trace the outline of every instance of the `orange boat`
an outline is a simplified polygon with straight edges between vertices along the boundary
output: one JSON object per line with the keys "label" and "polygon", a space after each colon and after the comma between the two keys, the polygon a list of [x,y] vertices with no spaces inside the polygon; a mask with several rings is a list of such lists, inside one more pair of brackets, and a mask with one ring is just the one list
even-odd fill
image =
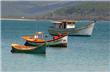
{"label": "orange boat", "polygon": [[67,36],[68,38],[67,34],[62,35],[60,34],[56,36],[53,36],[53,39],[48,40],[44,40],[44,34],[41,32],[37,32],[35,36],[33,35],[29,35],[21,37],[25,40],[26,40],[26,41],[25,45],[30,46],[36,46],[42,43],[46,43],[47,47],[48,46],[58,47],[56,46],[60,47],[59,46],[63,47],[67,47],[67,40],[68,42]]}
{"label": "orange boat", "polygon": [[22,38],[27,41],[33,42],[44,43],[46,41],[44,39],[36,38],[34,36],[26,35],[28,36],[23,36]]}
{"label": "orange boat", "polygon": [[14,53],[19,53],[17,52],[24,53],[45,53],[46,49],[46,48],[45,44],[44,44],[37,46],[24,46],[17,44],[11,44],[12,49],[11,52]]}

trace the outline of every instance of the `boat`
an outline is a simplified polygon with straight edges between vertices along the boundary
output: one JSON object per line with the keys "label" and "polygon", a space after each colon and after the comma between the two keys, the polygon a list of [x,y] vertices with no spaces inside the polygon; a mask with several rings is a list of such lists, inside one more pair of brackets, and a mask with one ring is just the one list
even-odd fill
{"label": "boat", "polygon": [[68,32],[68,35],[73,35],[86,36],[91,36],[94,28],[95,22],[92,22],[84,26],[77,28],[76,29],[75,25],[77,21],[69,20],[61,20],[59,21],[53,21],[53,26],[50,26],[48,30],[49,34],[54,36],[58,34],[59,33],[63,34],[64,32]]}
{"label": "boat", "polygon": [[14,53],[32,53],[41,54],[45,54],[46,52],[46,48],[45,44],[44,44],[37,46],[26,46],[17,44],[13,43],[15,44],[11,44],[12,49],[11,52]]}
{"label": "boat", "polygon": [[63,34],[65,35],[59,34],[57,36],[53,36],[53,38],[48,40],[44,40],[44,33],[42,32],[37,32],[36,35],[27,35],[22,37],[25,41],[26,39],[26,41],[24,45],[29,46],[36,46],[43,43],[46,43],[46,46],[51,47],[67,47],[68,37],[67,33]]}

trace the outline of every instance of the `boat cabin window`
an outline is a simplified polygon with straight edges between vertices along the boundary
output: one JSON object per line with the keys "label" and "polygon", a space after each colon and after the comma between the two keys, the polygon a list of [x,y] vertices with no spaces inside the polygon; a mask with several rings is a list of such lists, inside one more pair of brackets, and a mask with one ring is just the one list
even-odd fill
{"label": "boat cabin window", "polygon": [[75,24],[75,22],[71,22],[74,24]]}
{"label": "boat cabin window", "polygon": [[42,39],[44,38],[44,34],[41,32],[37,32],[35,36],[34,37]]}
{"label": "boat cabin window", "polygon": [[60,29],[73,28],[75,28],[75,22],[64,22],[66,21],[59,23],[54,23],[54,27]]}
{"label": "boat cabin window", "polygon": [[67,24],[65,21],[63,24],[63,28],[65,29]]}
{"label": "boat cabin window", "polygon": [[67,27],[66,25],[67,30],[69,28],[75,28],[75,22],[67,22]]}
{"label": "boat cabin window", "polygon": [[55,28],[64,29],[66,28],[66,23],[54,23],[54,26]]}
{"label": "boat cabin window", "polygon": [[67,22],[67,24],[74,24],[71,22]]}
{"label": "boat cabin window", "polygon": [[62,23],[60,24],[59,25],[60,30],[61,29],[65,29],[66,27],[66,23]]}

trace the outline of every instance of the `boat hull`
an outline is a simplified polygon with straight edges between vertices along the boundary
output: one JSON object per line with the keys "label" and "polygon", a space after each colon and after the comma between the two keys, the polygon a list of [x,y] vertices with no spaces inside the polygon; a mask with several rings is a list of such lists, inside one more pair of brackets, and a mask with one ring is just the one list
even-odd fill
{"label": "boat hull", "polygon": [[11,52],[14,53],[25,53],[34,54],[32,53],[37,54],[45,54],[46,52],[46,46],[45,45],[41,46],[41,47],[30,50],[23,50],[17,49],[12,46],[12,48]]}
{"label": "boat hull", "polygon": [[64,32],[68,32],[68,35],[80,35],[87,36],[91,36],[94,28],[95,23],[92,23],[84,27],[77,28],[63,29],[58,29],[52,28],[48,29],[49,34],[53,35],[57,35],[58,32],[63,34]]}
{"label": "boat hull", "polygon": [[[67,47],[67,43],[47,43],[46,46],[49,47]],[[29,46],[36,46],[40,44],[38,43],[32,42],[26,41],[24,45]]]}
{"label": "boat hull", "polygon": [[[57,40],[51,41],[47,41],[46,44],[47,47],[67,47],[68,37],[69,36],[66,36],[62,38]],[[33,42],[27,41],[26,41],[24,45],[29,46],[36,46],[42,43]]]}

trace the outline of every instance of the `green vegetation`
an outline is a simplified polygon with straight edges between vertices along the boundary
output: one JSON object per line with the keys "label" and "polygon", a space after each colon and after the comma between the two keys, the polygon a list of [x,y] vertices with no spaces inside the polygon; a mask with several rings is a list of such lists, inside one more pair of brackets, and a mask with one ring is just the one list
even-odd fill
{"label": "green vegetation", "polygon": [[2,12],[2,18],[20,18],[22,17],[32,19],[92,19],[96,18],[98,20],[110,20],[110,1],[65,1],[67,2],[63,1],[45,1],[47,2],[43,1],[31,1],[33,2],[29,1],[30,2],[26,1],[21,2],[19,1],[14,1],[16,2],[11,1],[11,2],[8,1],[4,2],[6,1],[2,2],[1,10]]}
{"label": "green vegetation", "polygon": [[110,17],[110,2],[83,2],[79,3],[80,4],[73,6],[75,5],[72,5],[58,9],[53,12],[50,12],[50,16],[53,17],[54,15],[54,19],[56,17],[68,18],[71,19],[78,18],[79,16],[79,20],[81,18],[82,19],[93,18],[94,17],[98,19],[104,19],[102,20],[106,19],[109,20],[110,19],[109,15]]}

